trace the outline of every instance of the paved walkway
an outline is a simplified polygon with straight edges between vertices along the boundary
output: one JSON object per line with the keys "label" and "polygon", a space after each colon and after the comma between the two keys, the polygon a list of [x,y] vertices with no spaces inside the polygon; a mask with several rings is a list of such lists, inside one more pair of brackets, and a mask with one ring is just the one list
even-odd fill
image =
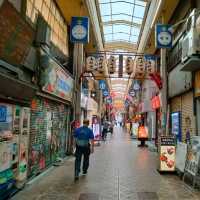
{"label": "paved walkway", "polygon": [[96,147],[95,152],[91,157],[91,161],[89,173],[86,177],[80,177],[80,180],[76,183],[73,182],[73,176],[74,168],[73,170],[74,159],[67,160],[62,166],[56,168],[47,175],[30,186],[26,187],[23,191],[17,194],[12,200],[91,200],[168,200],[200,200],[200,193],[194,191],[186,185],[175,175],[165,175],[161,176],[157,171],[157,157],[155,152],[151,152],[147,149],[142,149],[137,147],[137,141],[132,141],[127,134],[124,133],[120,127],[115,128],[115,132],[113,137],[109,139],[99,147]]}

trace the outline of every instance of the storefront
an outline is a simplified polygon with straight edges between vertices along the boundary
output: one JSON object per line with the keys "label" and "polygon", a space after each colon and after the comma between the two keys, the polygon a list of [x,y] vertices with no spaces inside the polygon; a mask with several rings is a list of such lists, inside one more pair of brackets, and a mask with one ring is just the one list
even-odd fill
{"label": "storefront", "polygon": [[41,74],[40,85],[42,91],[37,93],[37,96],[32,100],[31,105],[30,133],[31,132],[30,138],[29,173],[29,177],[32,177],[40,173],[57,161],[59,158],[63,158],[66,154],[70,130],[70,114],[72,97],[73,85],[73,80],[61,66],[43,50],[41,49],[41,58],[40,62]]}
{"label": "storefront", "polygon": [[[23,187],[27,179],[28,167],[28,152],[29,146],[30,124],[30,105],[31,99],[35,96],[37,88],[32,84],[12,77],[3,73],[0,73],[0,195],[2,198],[6,198],[6,196],[13,192],[16,187],[19,188]],[[2,62],[2,64],[9,67],[14,70],[15,66],[10,65],[6,62]]]}
{"label": "storefront", "polygon": [[[185,72],[180,70],[182,66],[177,66],[176,68],[172,70],[169,74],[168,88],[169,90],[168,92],[170,100],[169,102],[170,104],[170,114],[169,118],[170,122],[170,128],[171,126],[170,132],[172,134],[176,134],[178,140],[184,142],[188,139],[189,140],[190,139],[192,135],[196,135],[196,122],[194,114],[194,101],[192,87],[192,76],[190,72]],[[175,113],[179,113],[178,119],[179,117],[180,119],[180,124],[176,125],[180,127],[180,130],[176,131],[173,133],[171,132],[175,129],[172,126],[174,122],[174,114],[177,114]]]}

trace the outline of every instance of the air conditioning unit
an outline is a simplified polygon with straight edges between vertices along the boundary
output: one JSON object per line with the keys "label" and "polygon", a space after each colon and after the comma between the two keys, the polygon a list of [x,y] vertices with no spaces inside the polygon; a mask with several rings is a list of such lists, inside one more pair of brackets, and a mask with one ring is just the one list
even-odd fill
{"label": "air conditioning unit", "polygon": [[186,24],[186,32],[183,38],[182,45],[182,63],[183,63],[191,57],[191,56],[198,55],[200,54],[200,33],[198,29],[197,28],[196,23],[199,16],[199,14],[197,11],[197,9],[193,9],[193,10],[190,14],[188,19],[187,20],[185,26]]}
{"label": "air conditioning unit", "polygon": [[133,58],[131,57],[127,57],[126,62],[126,67],[125,65],[126,73],[130,75],[133,71]]}
{"label": "air conditioning unit", "polygon": [[39,15],[37,21],[36,39],[35,40],[37,46],[45,45],[50,46],[50,41],[51,31],[50,27],[47,23],[42,16]]}

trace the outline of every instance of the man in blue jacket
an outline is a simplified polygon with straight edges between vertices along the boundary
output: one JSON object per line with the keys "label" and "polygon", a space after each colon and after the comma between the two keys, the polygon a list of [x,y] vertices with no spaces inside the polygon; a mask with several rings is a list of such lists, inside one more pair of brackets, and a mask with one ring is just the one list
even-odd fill
{"label": "man in blue jacket", "polygon": [[83,155],[84,157],[82,171],[83,169],[83,175],[86,175],[89,167],[89,159],[90,153],[93,153],[94,151],[94,135],[91,129],[88,128],[89,124],[89,120],[85,119],[83,122],[83,126],[75,130],[74,136],[76,144],[76,148],[75,157],[76,157],[75,162],[75,180],[78,180],[79,178],[80,169],[82,157]]}

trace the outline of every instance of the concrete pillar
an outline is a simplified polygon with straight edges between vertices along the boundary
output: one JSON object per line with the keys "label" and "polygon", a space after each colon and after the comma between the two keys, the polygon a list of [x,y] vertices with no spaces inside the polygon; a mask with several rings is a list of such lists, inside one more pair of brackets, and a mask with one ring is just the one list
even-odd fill
{"label": "concrete pillar", "polygon": [[[162,111],[161,109],[162,113],[162,134],[166,135],[167,134],[166,132],[167,128],[166,130],[167,120],[167,73],[166,56],[166,49],[163,49],[162,47],[161,52],[161,63],[160,61],[161,69],[161,75],[163,83],[163,87],[161,91]],[[164,16],[162,16],[162,21],[163,25],[165,23],[164,18]]]}
{"label": "concrete pillar", "polygon": [[84,57],[83,44],[76,43],[75,45],[74,43],[74,55],[73,53],[74,58],[74,62],[73,66],[75,71],[75,80],[74,97],[74,111],[75,117],[74,115],[75,120],[80,121],[81,119],[81,89],[80,76],[83,70],[83,61]]}

